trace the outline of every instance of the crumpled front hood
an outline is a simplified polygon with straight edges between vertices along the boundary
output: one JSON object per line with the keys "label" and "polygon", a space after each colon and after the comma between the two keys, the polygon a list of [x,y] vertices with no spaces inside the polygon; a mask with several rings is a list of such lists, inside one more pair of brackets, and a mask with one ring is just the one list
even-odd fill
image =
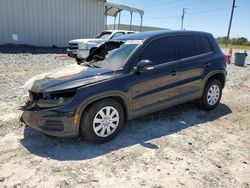
{"label": "crumpled front hood", "polygon": [[36,76],[28,80],[24,86],[22,86],[26,88],[29,90],[37,93],[46,92],[57,91],[80,87],[85,85],[103,80],[108,79],[114,76],[114,71],[110,69],[96,68],[87,67],[75,64],[72,64],[67,66],[59,68],[53,70]]}

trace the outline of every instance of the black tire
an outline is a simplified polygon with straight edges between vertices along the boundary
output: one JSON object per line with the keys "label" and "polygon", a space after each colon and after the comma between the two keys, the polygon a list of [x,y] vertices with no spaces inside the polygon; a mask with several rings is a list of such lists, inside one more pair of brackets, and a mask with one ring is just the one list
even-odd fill
{"label": "black tire", "polygon": [[[219,80],[215,79],[211,79],[213,80],[209,80],[206,85],[204,89],[203,95],[202,96],[199,100],[199,105],[202,109],[207,110],[208,110],[208,111],[213,109],[217,107],[216,106],[219,104],[222,94],[222,84]],[[208,95],[209,89],[213,86],[215,86],[213,85],[218,86],[219,90],[219,96],[217,102],[213,104],[209,104],[208,99]]]}
{"label": "black tire", "polygon": [[75,58],[76,61],[79,66],[83,61],[84,63],[84,60],[82,59]]}
{"label": "black tire", "polygon": [[[93,104],[84,111],[82,117],[81,116],[80,130],[81,134],[85,137],[86,140],[97,143],[102,143],[107,142],[111,140],[119,134],[122,129],[124,125],[124,112],[122,107],[120,103],[117,101],[113,99],[104,99]],[[98,112],[105,107],[111,107],[115,109],[116,109],[119,114],[119,121],[117,126],[113,133],[111,135],[104,137],[98,136],[94,130],[93,122],[94,124],[94,119]]]}

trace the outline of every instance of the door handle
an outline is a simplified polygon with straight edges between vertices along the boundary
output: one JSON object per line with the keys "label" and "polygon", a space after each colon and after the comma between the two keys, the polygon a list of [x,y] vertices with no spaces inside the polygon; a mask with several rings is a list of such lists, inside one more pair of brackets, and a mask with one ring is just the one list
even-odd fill
{"label": "door handle", "polygon": [[211,64],[208,62],[206,62],[205,65],[207,67]]}
{"label": "door handle", "polygon": [[174,69],[171,74],[173,75],[171,76],[175,76],[176,75],[176,71]]}

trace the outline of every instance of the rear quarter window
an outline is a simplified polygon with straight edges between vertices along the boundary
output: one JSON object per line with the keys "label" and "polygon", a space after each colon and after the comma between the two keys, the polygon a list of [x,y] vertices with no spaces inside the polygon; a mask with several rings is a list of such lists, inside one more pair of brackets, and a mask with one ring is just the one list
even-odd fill
{"label": "rear quarter window", "polygon": [[207,53],[213,51],[213,48],[208,38],[203,36],[197,36],[199,47],[200,51],[200,55],[201,54]]}
{"label": "rear quarter window", "polygon": [[199,50],[197,41],[195,36],[191,35],[183,35],[181,36],[176,36],[176,40],[179,48],[179,54],[180,58],[185,58],[194,56],[199,55]]}

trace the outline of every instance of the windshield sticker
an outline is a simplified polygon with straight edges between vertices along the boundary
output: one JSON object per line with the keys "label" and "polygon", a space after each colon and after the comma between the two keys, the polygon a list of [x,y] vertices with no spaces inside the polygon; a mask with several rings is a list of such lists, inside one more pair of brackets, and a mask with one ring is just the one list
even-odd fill
{"label": "windshield sticker", "polygon": [[136,44],[140,45],[144,42],[141,40],[128,40],[124,43],[127,44]]}

